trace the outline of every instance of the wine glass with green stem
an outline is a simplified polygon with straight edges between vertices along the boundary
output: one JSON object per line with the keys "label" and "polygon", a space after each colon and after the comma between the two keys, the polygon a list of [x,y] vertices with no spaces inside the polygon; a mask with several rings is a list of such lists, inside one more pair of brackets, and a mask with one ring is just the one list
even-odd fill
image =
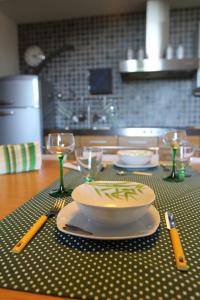
{"label": "wine glass with green stem", "polygon": [[62,197],[71,195],[72,189],[67,189],[64,187],[63,174],[63,162],[65,154],[72,153],[75,147],[75,142],[74,135],[71,133],[50,133],[49,135],[48,133],[47,145],[47,149],[50,153],[55,154],[57,154],[58,160],[59,158],[60,176],[60,184],[58,189],[50,191],[50,195],[54,197]]}
{"label": "wine glass with green stem", "polygon": [[176,162],[177,150],[178,150],[180,146],[187,144],[187,138],[186,131],[184,130],[171,130],[173,131],[168,131],[163,137],[163,143],[171,147],[172,153],[172,167],[171,174],[167,177],[163,179],[170,182],[178,182],[183,181],[183,177],[179,175],[176,169]]}
{"label": "wine glass with green stem", "polygon": [[81,147],[83,148],[76,149],[75,152],[77,163],[80,169],[80,170],[84,177],[84,182],[87,183],[93,181],[96,176],[100,171],[102,167],[102,159],[103,151],[101,148],[95,147]]}

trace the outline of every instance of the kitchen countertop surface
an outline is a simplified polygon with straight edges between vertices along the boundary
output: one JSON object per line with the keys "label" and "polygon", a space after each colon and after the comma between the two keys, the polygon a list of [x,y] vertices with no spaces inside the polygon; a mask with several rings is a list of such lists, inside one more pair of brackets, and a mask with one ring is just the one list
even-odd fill
{"label": "kitchen countertop surface", "polygon": [[185,129],[188,135],[192,136],[193,135],[200,135],[200,126],[198,127],[146,127],[142,127],[120,128],[107,128],[109,127],[101,128],[94,128],[96,127],[90,128],[81,129],[65,128],[54,128],[44,129],[44,134],[46,135],[51,132],[73,132],[75,136],[76,135],[111,135],[132,136],[160,136],[164,134],[166,132],[172,129]]}

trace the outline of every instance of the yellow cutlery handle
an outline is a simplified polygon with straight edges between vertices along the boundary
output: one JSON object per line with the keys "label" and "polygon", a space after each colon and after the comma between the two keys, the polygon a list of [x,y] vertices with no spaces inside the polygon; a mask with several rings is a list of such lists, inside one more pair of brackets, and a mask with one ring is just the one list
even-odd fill
{"label": "yellow cutlery handle", "polygon": [[139,175],[152,176],[152,173],[143,172],[137,171],[133,171],[132,174]]}
{"label": "yellow cutlery handle", "polygon": [[189,266],[188,267],[187,262],[185,258],[184,252],[182,247],[181,242],[179,235],[179,234],[176,228],[172,228],[170,231],[170,235],[174,252],[175,257],[176,265],[178,269],[184,271],[188,270]]}
{"label": "yellow cutlery handle", "polygon": [[11,251],[15,253],[20,253],[32,238],[39,230],[47,220],[48,218],[46,215],[42,215],[33,225],[20,240],[12,249]]}

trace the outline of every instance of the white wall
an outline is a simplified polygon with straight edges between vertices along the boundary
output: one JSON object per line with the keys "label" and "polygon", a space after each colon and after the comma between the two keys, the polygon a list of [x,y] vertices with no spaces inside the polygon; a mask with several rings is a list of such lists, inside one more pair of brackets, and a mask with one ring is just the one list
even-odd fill
{"label": "white wall", "polygon": [[18,48],[17,24],[11,19],[5,15],[0,11],[0,77],[19,73],[19,67]]}

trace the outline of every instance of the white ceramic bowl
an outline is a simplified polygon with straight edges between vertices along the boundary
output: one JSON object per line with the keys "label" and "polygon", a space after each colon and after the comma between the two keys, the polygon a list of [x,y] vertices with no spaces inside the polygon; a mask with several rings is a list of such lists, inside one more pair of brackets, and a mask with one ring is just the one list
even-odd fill
{"label": "white ceramic bowl", "polygon": [[139,150],[122,150],[118,151],[118,155],[119,161],[123,162],[124,164],[135,165],[141,165],[146,164],[151,161],[151,160],[153,154],[153,152],[149,150],[143,150],[137,149]]}
{"label": "white ceramic bowl", "polygon": [[153,190],[149,187],[141,183],[125,181],[94,181],[94,182],[82,184],[75,188],[72,193],[72,197],[79,207],[81,211],[87,218],[93,220],[91,221],[110,225],[124,225],[135,221],[144,215],[147,211],[149,207],[155,199],[155,195]]}

